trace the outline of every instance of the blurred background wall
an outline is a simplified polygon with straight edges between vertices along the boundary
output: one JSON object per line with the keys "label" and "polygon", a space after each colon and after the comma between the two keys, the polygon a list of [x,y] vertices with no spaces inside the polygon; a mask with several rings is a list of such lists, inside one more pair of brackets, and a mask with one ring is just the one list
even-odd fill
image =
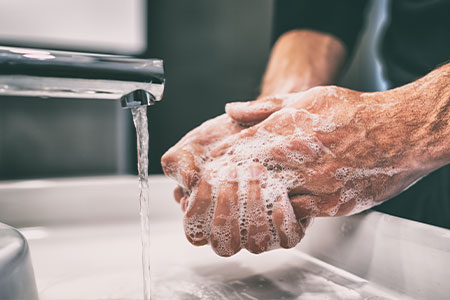
{"label": "blurred background wall", "polygon": [[[52,177],[126,173],[133,172],[135,168],[130,164],[130,153],[135,147],[128,129],[131,125],[129,112],[123,111],[118,103],[109,101],[62,99],[50,99],[11,97],[0,97],[0,179]],[[142,0],[41,0],[37,1],[19,0],[0,0],[0,45],[8,46],[29,47],[135,55],[142,53],[146,48],[146,2]]]}
{"label": "blurred background wall", "polygon": [[[259,84],[269,55],[271,38],[272,0],[185,1],[181,0],[65,0],[43,0],[34,2],[25,0],[0,0],[0,45],[35,47],[134,55],[141,57],[156,57],[164,59],[167,82],[163,101],[149,108],[150,146],[150,173],[161,173],[159,160],[162,154],[189,130],[206,120],[223,113],[225,102],[255,98],[258,94]],[[120,104],[107,101],[10,98],[0,97],[0,179],[135,173],[135,136],[129,112],[119,108]],[[363,90],[376,90],[384,87],[380,75],[381,70],[376,60],[377,38],[386,15],[386,0],[372,2],[368,22],[374,25],[361,36],[361,44],[341,81],[342,85]]]}
{"label": "blurred background wall", "polygon": [[148,9],[148,56],[160,57],[164,59],[167,82],[164,100],[159,104],[149,110],[151,152],[150,157],[150,172],[160,172],[160,156],[189,130],[210,118],[223,113],[226,102],[255,98],[258,94],[259,85],[270,50],[272,7],[272,0],[220,1],[199,0],[193,1],[175,1],[151,0]]}

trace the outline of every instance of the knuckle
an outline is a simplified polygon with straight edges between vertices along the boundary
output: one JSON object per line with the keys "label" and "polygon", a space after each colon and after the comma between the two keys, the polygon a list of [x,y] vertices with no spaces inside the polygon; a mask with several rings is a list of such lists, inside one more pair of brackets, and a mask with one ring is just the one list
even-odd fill
{"label": "knuckle", "polygon": [[207,240],[205,239],[196,239],[192,238],[189,234],[186,233],[186,237],[187,239],[192,245],[197,246],[202,246],[207,244]]}
{"label": "knuckle", "polygon": [[216,254],[223,257],[229,257],[237,253],[241,250],[240,244],[236,245],[235,245],[230,241],[224,241],[221,237],[217,238],[215,234],[213,233],[212,232],[210,239],[211,246]]}
{"label": "knuckle", "polygon": [[250,252],[254,254],[259,254],[265,251],[264,249],[255,245],[250,245],[245,248]]}

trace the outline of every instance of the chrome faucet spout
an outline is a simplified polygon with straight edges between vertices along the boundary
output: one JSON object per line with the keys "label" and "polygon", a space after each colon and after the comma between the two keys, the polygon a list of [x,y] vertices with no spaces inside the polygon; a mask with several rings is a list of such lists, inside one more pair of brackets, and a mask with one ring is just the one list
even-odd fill
{"label": "chrome faucet spout", "polygon": [[138,59],[125,56],[33,49],[6,47],[0,47],[0,95],[40,97],[120,100],[123,108],[130,108],[143,105],[151,105],[162,99],[164,88],[164,73],[162,59]]}

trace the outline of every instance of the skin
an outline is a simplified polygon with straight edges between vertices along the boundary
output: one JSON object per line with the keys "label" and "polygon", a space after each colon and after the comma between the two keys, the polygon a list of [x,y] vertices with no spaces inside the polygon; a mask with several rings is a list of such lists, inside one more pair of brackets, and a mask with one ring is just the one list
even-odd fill
{"label": "skin", "polygon": [[327,34],[306,30],[293,30],[282,35],[277,41],[274,46],[263,78],[260,98],[273,95],[290,93],[303,91],[315,86],[333,84],[346,57],[346,50],[343,44],[339,40],[332,36]]}
{"label": "skin", "polygon": [[[280,247],[291,248],[301,241],[311,217],[349,215],[372,207],[396,195],[427,174],[449,162],[450,156],[447,146],[450,136],[450,63],[410,84],[385,92],[363,93],[334,86],[305,87],[304,82],[315,83],[320,82],[293,75],[299,67],[290,69],[288,65],[279,64],[292,80],[284,86],[280,70],[273,70],[272,60],[281,57],[276,51],[289,50],[299,37],[298,33],[283,36],[274,48],[264,81],[280,80],[279,87],[288,94],[258,98],[257,101],[227,104],[226,114],[207,122],[191,132],[165,154],[162,159],[164,173],[178,181],[180,187],[175,190],[175,197],[185,212],[184,220],[186,235],[189,241],[196,245],[210,244],[220,256],[231,256],[244,247],[254,254]],[[305,74],[330,82],[331,78],[321,77],[327,67],[317,68]],[[340,46],[331,46],[340,56],[330,55],[334,60],[346,56],[339,41],[333,40]],[[328,65],[330,72],[336,74],[340,64],[335,62]],[[323,58],[324,53],[316,49],[308,55],[320,54]],[[323,36],[324,45],[329,45],[328,36]]]}
{"label": "skin", "polygon": [[[293,30],[282,35],[274,45],[263,80],[260,96],[256,99],[263,99],[268,96],[276,94],[281,94],[304,91],[315,86],[333,83],[346,56],[346,51],[342,43],[331,35],[307,30]],[[178,181],[179,185],[174,192],[174,197],[181,205],[184,212],[187,196],[192,188],[198,181],[200,170],[203,166],[208,148],[212,147],[223,139],[244,129],[252,122],[252,118],[262,118],[254,113],[249,113],[244,126],[235,122],[226,114],[210,120],[190,132],[173,147],[166,152],[162,159],[163,168],[166,175]],[[267,117],[277,106],[258,112]]]}

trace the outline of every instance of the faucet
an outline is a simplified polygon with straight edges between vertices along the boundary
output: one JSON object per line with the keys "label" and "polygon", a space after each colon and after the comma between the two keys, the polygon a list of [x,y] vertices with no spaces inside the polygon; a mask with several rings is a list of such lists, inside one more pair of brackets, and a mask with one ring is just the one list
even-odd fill
{"label": "faucet", "polygon": [[98,99],[120,100],[122,108],[130,108],[147,105],[152,105],[161,100],[164,89],[164,73],[162,59],[138,59],[125,56],[33,49],[0,46],[0,95],[63,98]]}

